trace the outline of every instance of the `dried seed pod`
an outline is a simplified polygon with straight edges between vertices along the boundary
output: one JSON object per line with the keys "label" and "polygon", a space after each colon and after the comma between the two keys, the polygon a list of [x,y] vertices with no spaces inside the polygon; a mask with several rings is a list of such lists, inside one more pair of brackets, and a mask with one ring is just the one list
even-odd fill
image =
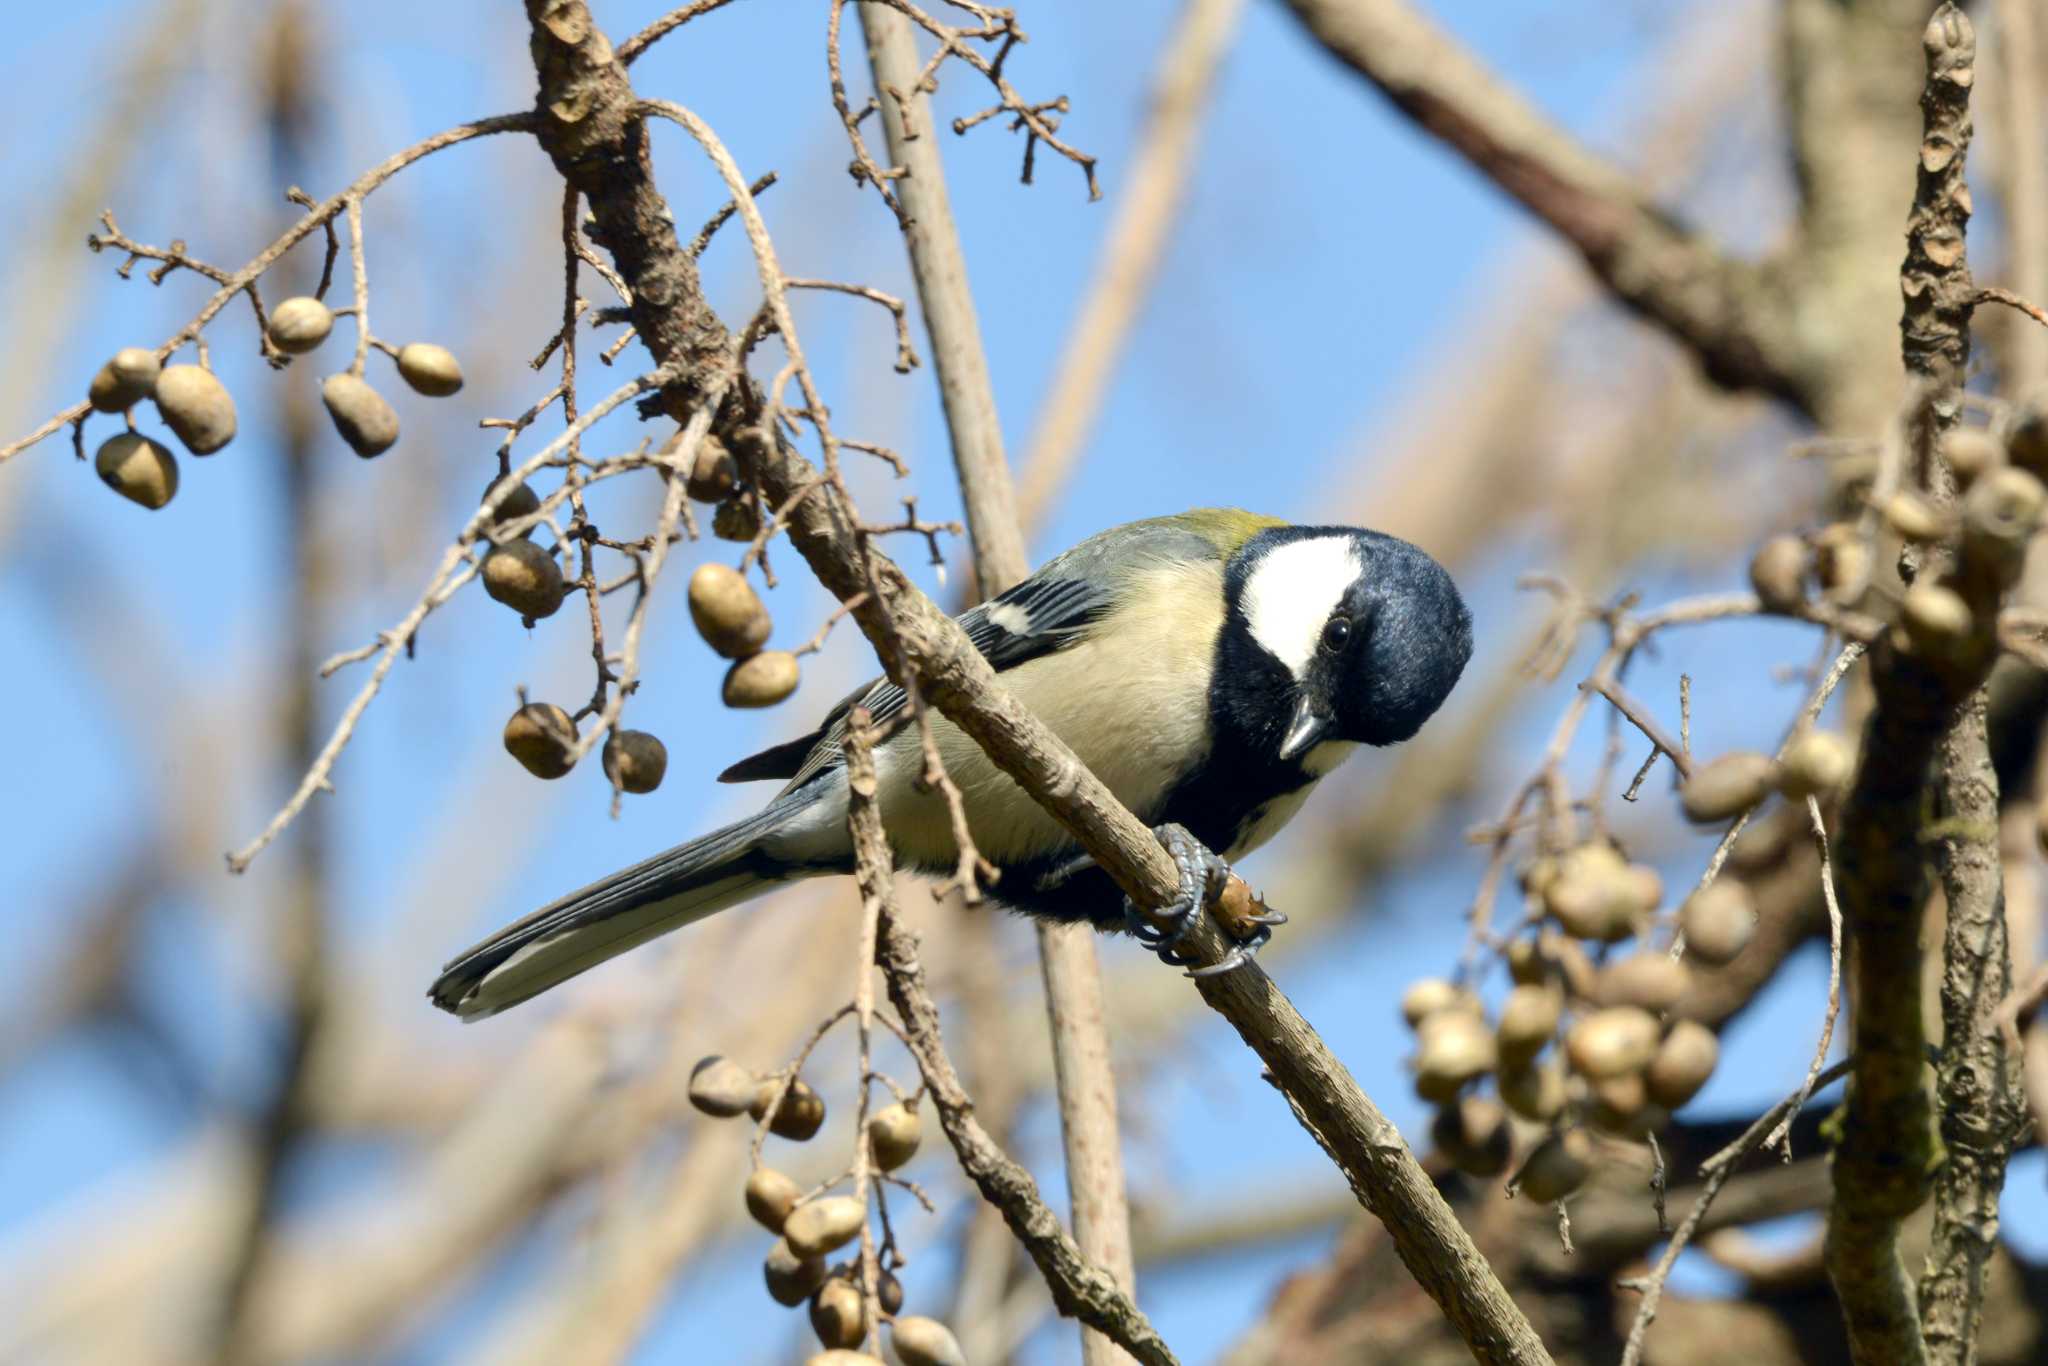
{"label": "dried seed pod", "polygon": [[821,1256],[836,1250],[857,1237],[867,1217],[867,1207],[863,1201],[854,1196],[827,1196],[799,1205],[789,1213],[784,1223],[783,1238],[796,1253],[802,1256]]}
{"label": "dried seed pod", "polygon": [[615,729],[607,739],[602,751],[602,768],[610,782],[625,792],[640,794],[652,792],[659,786],[665,774],[668,758],[665,746],[656,736],[644,731]]}
{"label": "dried seed pod", "polygon": [[1809,796],[1827,799],[1847,783],[1853,771],[1854,755],[1847,741],[1837,733],[1821,730],[1810,730],[1799,736],[1788,746],[1779,771],[1779,790],[1788,799],[1802,802]]}
{"label": "dried seed pod", "polygon": [[172,452],[160,443],[132,432],[122,432],[102,443],[95,454],[95,470],[102,481],[122,496],[148,509],[161,509],[175,496],[179,482],[178,467]]}
{"label": "dried seed pod", "polygon": [[152,394],[162,419],[194,455],[209,455],[232,441],[237,429],[236,409],[228,391],[211,372],[197,365],[177,365],[161,369]]}
{"label": "dried seed pod", "polygon": [[759,533],[761,524],[759,514],[751,499],[732,497],[718,504],[714,512],[712,526],[713,534],[720,539],[738,543],[750,543]]}
{"label": "dried seed pod", "polygon": [[1568,1090],[1563,1070],[1553,1061],[1502,1069],[1497,1078],[1497,1086],[1502,1102],[1517,1115],[1538,1123],[1548,1123],[1564,1110],[1568,1097]]}
{"label": "dried seed pod", "polygon": [[921,1124],[916,1111],[901,1101],[886,1106],[869,1118],[867,1128],[874,1160],[885,1171],[894,1171],[909,1162],[918,1150],[921,1139]]}
{"label": "dried seed pod", "polygon": [[1753,936],[1758,919],[1749,892],[1738,881],[1719,879],[1693,894],[1681,908],[1680,923],[1688,954],[1710,965],[1726,964],[1739,955]]}
{"label": "dried seed pod", "polygon": [[493,547],[486,556],[481,571],[485,591],[492,598],[518,611],[524,618],[538,619],[553,615],[560,607],[567,593],[566,583],[553,556],[530,541],[515,539]]}
{"label": "dried seed pod", "polygon": [[1592,1083],[1588,1118],[1593,1126],[1607,1133],[1638,1140],[1668,1125],[1670,1117],[1667,1110],[1651,1102],[1641,1073],[1633,1073]]}
{"label": "dried seed pod", "polygon": [[759,652],[772,631],[771,617],[745,576],[725,564],[712,562],[701,565],[693,572],[688,588],[688,601],[692,620],[703,639],[722,657],[741,661]]}
{"label": "dried seed pod", "polygon": [[1679,1109],[1693,1098],[1711,1076],[1718,1061],[1719,1045],[1716,1035],[1705,1026],[1693,1020],[1679,1020],[1663,1041],[1644,1075],[1649,1097],[1659,1105],[1670,1110]]}
{"label": "dried seed pod", "polygon": [[1903,540],[1925,543],[1939,541],[1954,530],[1954,517],[1951,511],[1937,506],[1924,496],[1914,491],[1902,490],[1891,495],[1882,505],[1881,514],[1888,528]]}
{"label": "dried seed pod", "polygon": [[1966,488],[1983,476],[2006,465],[2005,446],[1989,432],[1981,428],[1954,428],[1942,438],[1941,449],[1959,485]]}
{"label": "dried seed pod", "polygon": [[1601,1080],[1640,1070],[1653,1058],[1662,1034],[1655,1017],[1638,1007],[1622,1006],[1601,1009],[1576,1021],[1566,1037],[1566,1054],[1574,1070],[1592,1080]]}
{"label": "dried seed pod", "polygon": [[1559,860],[1549,855],[1542,855],[1531,861],[1519,874],[1519,884],[1526,899],[1540,900],[1548,886],[1557,876],[1559,869]]}
{"label": "dried seed pod", "polygon": [[1662,896],[1661,878],[1650,868],[1625,863],[1617,852],[1603,843],[1577,847],[1561,859],[1560,872],[1545,890],[1545,908],[1571,935],[1609,943],[1633,934],[1637,921],[1654,910]]}
{"label": "dried seed pod", "polygon": [[1462,1086],[1492,1070],[1498,1060],[1493,1035],[1479,1015],[1459,1010],[1445,1010],[1427,1017],[1418,1030],[1418,1047],[1414,1062],[1418,1095],[1441,1105],[1453,1099]]}
{"label": "dried seed pod", "polygon": [[1815,539],[1815,571],[1824,595],[1831,601],[1841,605],[1850,605],[1860,598],[1868,585],[1872,563],[1871,550],[1855,526],[1849,523],[1836,523],[1822,530]]}
{"label": "dried seed pod", "polygon": [[1541,1052],[1554,1035],[1561,1017],[1561,994],[1555,986],[1547,983],[1519,985],[1512,989],[1502,1004],[1496,1031],[1497,1051],[1503,1063],[1510,1066],[1525,1063]]}
{"label": "dried seed pod", "polygon": [[400,375],[417,392],[430,397],[447,397],[459,392],[464,382],[461,368],[455,356],[446,348],[430,343],[413,342],[404,346],[398,351],[397,364]]}
{"label": "dried seed pod", "polygon": [[707,432],[701,439],[685,482],[686,494],[694,500],[706,503],[719,503],[729,497],[737,486],[738,478],[737,465],[731,453],[719,437]]}
{"label": "dried seed pod", "polygon": [[1505,1112],[1499,1103],[1482,1097],[1465,1097],[1441,1108],[1431,1126],[1432,1139],[1439,1150],[1463,1173],[1477,1177],[1493,1177],[1505,1169],[1512,1154],[1512,1130]]}
{"label": "dried seed pod", "polygon": [[89,385],[88,400],[91,407],[99,412],[114,413],[123,412],[142,400],[152,397],[161,372],[161,366],[154,351],[131,347],[119,350],[98,369]]}
{"label": "dried seed pod", "polygon": [[877,1298],[884,1313],[894,1315],[900,1311],[904,1302],[904,1293],[900,1280],[885,1267],[880,1269],[877,1281]]}
{"label": "dried seed pod", "polygon": [[1974,617],[1967,603],[1958,593],[1944,586],[1922,581],[1907,590],[1901,606],[1900,623],[1915,649],[1935,659],[1949,659],[1967,642],[1975,627]]}
{"label": "dried seed pod", "polygon": [[2043,477],[2048,477],[2048,396],[2036,391],[2015,407],[2006,433],[2006,450],[2013,464]]}
{"label": "dried seed pod", "polygon": [[921,1316],[907,1316],[895,1320],[891,1325],[891,1342],[904,1366],[967,1366],[967,1360],[953,1334],[937,1320]]}
{"label": "dried seed pod", "polygon": [[319,347],[331,333],[335,315],[323,302],[310,296],[295,296],[282,301],[271,312],[267,330],[270,341],[277,349],[291,355],[305,354]]}
{"label": "dried seed pod", "polygon": [[527,771],[543,779],[558,778],[568,773],[574,766],[573,750],[578,740],[577,729],[569,714],[558,706],[546,703],[529,703],[520,707],[506,723],[503,733],[503,746]]}
{"label": "dried seed pod", "polygon": [[2009,468],[1997,470],[1973,484],[1962,500],[1962,521],[1966,554],[1995,566],[2008,584],[2017,577],[2029,541],[2039,529],[2044,501],[2048,496],[2040,480],[2027,471]]}
{"label": "dried seed pod", "polygon": [[769,1294],[780,1304],[792,1308],[805,1302],[827,1277],[827,1267],[821,1256],[801,1256],[791,1248],[786,1239],[779,1238],[769,1252],[764,1262],[764,1277]]}
{"label": "dried seed pod", "polygon": [[1592,1104],[1590,1114],[1593,1123],[1602,1130],[1614,1133],[1625,1133],[1631,1126],[1635,1116],[1648,1104],[1649,1099],[1642,1072],[1630,1072],[1594,1081],[1590,1088]]}
{"label": "dried seed pod", "polygon": [[[493,539],[507,539],[503,529],[507,524],[532,515],[540,511],[540,497],[527,483],[520,482],[513,485],[499,502],[489,529]],[[499,484],[502,476],[488,481],[479,505],[487,502],[491,493]],[[531,536],[533,528],[529,526],[517,535],[522,538]]]}
{"label": "dried seed pod", "polygon": [[1766,540],[1753,556],[1749,566],[1750,581],[1764,609],[1769,612],[1794,615],[1804,607],[1807,594],[1807,580],[1811,569],[1812,555],[1806,544],[1797,536],[1779,535]]}
{"label": "dried seed pod", "polygon": [[1534,1149],[1514,1179],[1514,1187],[1526,1198],[1545,1204],[1566,1198],[1579,1189],[1590,1175],[1594,1154],[1591,1140],[1580,1130],[1572,1129],[1552,1134]]}
{"label": "dried seed pod", "polygon": [[1423,978],[1412,983],[1403,994],[1400,1007],[1404,1019],[1411,1028],[1417,1028],[1428,1017],[1440,1011],[1454,1009],[1476,1014],[1482,1009],[1477,997],[1470,991],[1439,978]]}
{"label": "dried seed pod", "polygon": [[795,654],[784,651],[766,651],[734,663],[726,675],[722,690],[722,698],[726,705],[737,708],[760,708],[776,705],[791,695],[800,683],[800,668]]}
{"label": "dried seed pod", "polygon": [[[754,1219],[771,1232],[781,1234],[788,1215],[801,1197],[802,1191],[794,1179],[775,1169],[763,1167],[751,1173],[744,1190],[744,1199],[747,1210]],[[693,1081],[692,1101],[696,1100]],[[742,1112],[743,1108],[729,1113],[734,1114]]]}
{"label": "dried seed pod", "polygon": [[[806,1141],[817,1133],[824,1121],[826,1108],[821,1096],[806,1083],[799,1079],[791,1083],[769,1126],[772,1134],[795,1141]],[[758,1122],[766,1114],[777,1084],[772,1078],[760,1083],[748,1105],[749,1114]]]}
{"label": "dried seed pod", "polygon": [[809,1320],[821,1344],[828,1348],[852,1349],[858,1347],[866,1335],[867,1322],[865,1301],[859,1288],[844,1276],[829,1276],[810,1299]]}
{"label": "dried seed pod", "polygon": [[322,400],[339,435],[360,458],[372,458],[391,448],[399,438],[400,426],[397,414],[380,394],[362,378],[346,371],[328,377],[322,384]]}
{"label": "dried seed pod", "polygon": [[1688,819],[1700,824],[1715,824],[1732,819],[1762,802],[1778,784],[1777,764],[1768,756],[1751,752],[1736,752],[1721,756],[1695,770],[1682,786],[1680,792],[1681,807]]}
{"label": "dried seed pod", "polygon": [[1690,974],[1683,964],[1660,951],[1646,950],[1609,962],[1600,973],[1595,996],[1605,1006],[1634,1006],[1653,1013],[1668,1011],[1683,997],[1690,984]]}
{"label": "dried seed pod", "polygon": [[750,1111],[762,1084],[760,1079],[749,1069],[720,1055],[710,1055],[698,1061],[693,1068],[688,1088],[689,1100],[701,1112],[720,1118],[731,1118]]}

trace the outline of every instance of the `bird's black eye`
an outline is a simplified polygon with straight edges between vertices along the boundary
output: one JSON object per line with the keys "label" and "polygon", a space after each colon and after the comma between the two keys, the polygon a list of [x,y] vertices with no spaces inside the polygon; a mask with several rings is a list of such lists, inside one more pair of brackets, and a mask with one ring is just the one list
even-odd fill
{"label": "bird's black eye", "polygon": [[1328,621],[1322,631],[1321,644],[1325,650],[1334,653],[1340,651],[1346,644],[1351,633],[1352,623],[1347,617],[1335,616]]}

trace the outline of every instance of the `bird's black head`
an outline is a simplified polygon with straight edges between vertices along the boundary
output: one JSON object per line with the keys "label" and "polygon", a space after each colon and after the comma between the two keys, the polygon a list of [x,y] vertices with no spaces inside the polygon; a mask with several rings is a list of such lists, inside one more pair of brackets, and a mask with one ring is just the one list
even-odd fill
{"label": "bird's black head", "polygon": [[1471,616],[1446,569],[1416,546],[1380,533],[1344,527],[1283,527],[1259,533],[1232,561],[1226,579],[1228,614],[1218,685],[1235,694],[1232,707],[1241,726],[1260,713],[1257,726],[1282,760],[1294,760],[1327,739],[1385,746],[1409,739],[1437,711],[1462,673],[1472,649]]}

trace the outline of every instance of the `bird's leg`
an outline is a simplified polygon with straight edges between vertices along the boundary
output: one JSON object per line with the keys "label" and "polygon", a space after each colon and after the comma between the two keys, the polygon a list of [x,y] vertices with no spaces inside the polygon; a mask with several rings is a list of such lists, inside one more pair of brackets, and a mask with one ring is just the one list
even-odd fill
{"label": "bird's leg", "polygon": [[[1160,911],[1172,923],[1162,931],[1126,897],[1125,904],[1126,923],[1131,933],[1170,966],[1186,966],[1191,962],[1176,950],[1202,911],[1216,907],[1232,875],[1229,865],[1179,824],[1165,824],[1153,832],[1176,865],[1178,884],[1175,899]],[[1254,914],[1234,918],[1255,928],[1249,937],[1236,944],[1229,955],[1216,964],[1189,972],[1190,977],[1215,976],[1244,965],[1270,937],[1272,926],[1285,922],[1285,916],[1264,911],[1261,905]]]}

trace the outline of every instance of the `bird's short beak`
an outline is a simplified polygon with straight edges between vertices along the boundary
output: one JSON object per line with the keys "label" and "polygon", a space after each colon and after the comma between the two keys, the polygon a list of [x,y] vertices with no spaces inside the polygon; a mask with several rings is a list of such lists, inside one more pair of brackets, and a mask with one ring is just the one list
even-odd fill
{"label": "bird's short beak", "polygon": [[1323,739],[1333,726],[1333,717],[1325,713],[1321,704],[1312,694],[1306,694],[1298,702],[1279,751],[1279,758],[1284,761],[1297,758]]}

